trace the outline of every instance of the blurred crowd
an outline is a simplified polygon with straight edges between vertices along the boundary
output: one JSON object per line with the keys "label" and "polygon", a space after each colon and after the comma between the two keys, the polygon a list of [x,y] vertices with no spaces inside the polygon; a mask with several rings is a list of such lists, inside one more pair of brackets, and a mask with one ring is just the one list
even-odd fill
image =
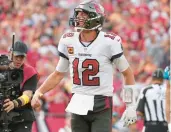
{"label": "blurred crowd", "polygon": [[[169,23],[170,19],[170,15],[169,0],[97,0],[104,6],[106,13],[106,21],[103,30],[108,32],[112,32],[121,36],[125,54],[133,70],[138,88],[140,88],[144,85],[148,84],[151,78],[152,73],[157,67],[163,68],[170,64],[170,36],[169,38],[170,27]],[[69,27],[68,21],[71,16],[72,18],[74,7],[83,0],[0,0],[0,54],[4,54],[8,52],[12,44],[12,33],[15,32],[16,36],[16,40],[22,40],[28,45],[29,51],[27,58],[27,62],[36,68],[39,74],[39,86],[55,68],[58,62],[58,53],[57,49],[59,40],[62,34],[74,30]],[[70,96],[71,84],[68,74],[66,74],[66,78],[59,84],[60,89],[55,89],[46,95],[44,103],[45,104],[43,109],[47,112],[59,113],[63,113]],[[122,78],[120,74],[118,74],[116,69],[114,76],[114,116],[117,120],[122,113],[124,106],[120,98],[120,93],[122,86]],[[119,130],[118,125],[113,132],[124,132],[124,130]],[[133,127],[131,131],[134,132],[138,132],[137,127]]]}

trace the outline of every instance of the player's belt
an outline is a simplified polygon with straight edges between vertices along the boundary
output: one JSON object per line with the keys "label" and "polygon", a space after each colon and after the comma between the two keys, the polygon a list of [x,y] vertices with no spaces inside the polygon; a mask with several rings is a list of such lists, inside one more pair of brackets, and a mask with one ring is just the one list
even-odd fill
{"label": "player's belt", "polygon": [[163,122],[157,121],[149,121],[144,123],[146,124],[144,125],[159,125],[168,126],[168,123],[164,121]]}

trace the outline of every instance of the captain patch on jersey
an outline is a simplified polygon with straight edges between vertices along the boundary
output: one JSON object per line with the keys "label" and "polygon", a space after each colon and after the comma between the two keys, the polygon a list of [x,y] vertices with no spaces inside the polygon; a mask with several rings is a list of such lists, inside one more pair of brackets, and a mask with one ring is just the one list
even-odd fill
{"label": "captain patch on jersey", "polygon": [[69,55],[70,54],[74,54],[74,48],[72,47],[67,47]]}

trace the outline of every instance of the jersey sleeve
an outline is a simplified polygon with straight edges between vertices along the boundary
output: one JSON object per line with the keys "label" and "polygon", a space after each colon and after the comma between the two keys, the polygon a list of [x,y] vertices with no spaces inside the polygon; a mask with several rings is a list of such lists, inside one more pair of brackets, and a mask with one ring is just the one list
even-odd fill
{"label": "jersey sleeve", "polygon": [[129,64],[127,60],[123,54],[122,56],[113,60],[113,63],[120,72],[122,72],[126,70],[129,66]]}
{"label": "jersey sleeve", "polygon": [[113,41],[111,41],[111,46],[110,44],[111,48],[110,46],[111,54],[111,59],[110,57],[111,62],[117,58],[121,57],[123,54],[123,50],[121,38],[118,36],[117,35]]}
{"label": "jersey sleeve", "polygon": [[56,67],[56,71],[63,72],[67,72],[69,67],[69,60],[66,59],[62,57],[60,57],[58,63]]}
{"label": "jersey sleeve", "polygon": [[64,58],[68,60],[69,60],[68,55],[67,47],[65,43],[66,43],[63,37],[64,36],[62,36],[59,42],[58,48],[59,56]]}

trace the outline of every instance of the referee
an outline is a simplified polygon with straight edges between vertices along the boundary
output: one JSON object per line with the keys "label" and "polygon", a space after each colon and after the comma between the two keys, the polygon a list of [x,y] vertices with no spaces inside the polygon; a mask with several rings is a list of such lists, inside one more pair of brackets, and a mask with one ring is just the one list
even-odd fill
{"label": "referee", "polygon": [[164,87],[163,86],[163,71],[162,69],[158,69],[153,73],[152,77],[152,81],[150,85],[142,89],[141,93],[140,93],[138,102],[137,111],[138,116],[140,116],[144,118],[144,122],[145,128],[144,132],[167,132],[168,130],[168,125],[166,121],[165,106],[165,92],[166,88]]}

